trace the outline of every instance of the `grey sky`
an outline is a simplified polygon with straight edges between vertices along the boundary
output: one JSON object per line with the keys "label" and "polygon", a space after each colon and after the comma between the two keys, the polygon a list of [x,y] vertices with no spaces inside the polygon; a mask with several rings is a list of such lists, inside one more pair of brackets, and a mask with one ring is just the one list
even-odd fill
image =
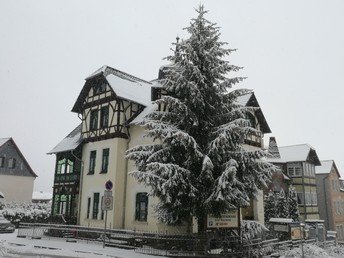
{"label": "grey sky", "polygon": [[344,174],[344,158],[342,154],[344,139],[342,135],[344,110],[341,106],[343,94],[344,40],[343,32],[344,18],[344,2],[331,0],[246,1],[222,0],[213,1],[185,0],[169,1],[165,0],[125,1],[121,0],[95,1],[0,0],[0,138],[12,136],[38,177],[35,182],[35,190],[52,191],[55,156],[46,155],[53,147],[80,123],[76,114],[70,112],[87,76],[105,64],[147,80],[156,79],[160,66],[166,63],[163,58],[171,53],[170,48],[177,35],[184,39],[187,35],[183,28],[189,25],[190,19],[196,17],[195,9],[201,2],[209,12],[207,18],[221,27],[222,41],[229,43],[228,47],[239,49],[229,57],[232,63],[244,67],[240,74],[249,78],[235,87],[253,89],[272,131],[271,135],[266,135],[266,143],[269,136],[275,136],[280,146],[307,143],[314,147],[321,160],[334,159],[340,172]]}

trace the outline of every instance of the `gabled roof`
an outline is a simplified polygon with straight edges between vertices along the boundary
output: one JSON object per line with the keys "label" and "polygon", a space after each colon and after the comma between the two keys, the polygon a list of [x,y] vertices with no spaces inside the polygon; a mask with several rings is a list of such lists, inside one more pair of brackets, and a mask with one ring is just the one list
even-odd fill
{"label": "gabled roof", "polygon": [[337,168],[335,164],[334,160],[323,160],[325,161],[321,161],[321,166],[316,167],[315,172],[317,175],[324,174],[330,174],[332,170],[333,166],[337,174],[339,179],[341,177]]}
{"label": "gabled roof", "polygon": [[316,165],[321,165],[320,161],[316,153],[315,149],[311,146],[307,144],[302,144],[298,145],[295,145],[279,147],[279,151],[281,158],[282,162],[301,162],[310,161],[314,163]]}
{"label": "gabled roof", "polygon": [[29,172],[33,177],[38,177],[34,172],[25,158],[12,138],[13,137],[8,137],[10,138],[0,138],[0,148],[6,143],[10,142],[14,147],[24,163],[26,165]]}
{"label": "gabled roof", "polygon": [[82,124],[80,124],[58,144],[47,154],[55,154],[57,153],[70,151],[74,150],[81,144],[83,139],[82,138],[81,132]]}
{"label": "gabled roof", "polygon": [[91,88],[93,85],[92,81],[97,78],[103,78],[107,83],[113,91],[116,96],[120,98],[124,99],[146,106],[151,103],[151,91],[152,83],[113,68],[108,66],[104,66],[97,70],[85,79],[86,80],[85,84],[78,97],[72,109],[72,112],[81,113],[82,109],[82,105]]}
{"label": "gabled roof", "polygon": [[257,100],[254,93],[253,92],[249,92],[251,93],[248,93],[238,97],[237,99],[237,103],[243,106],[257,107],[259,109],[255,111],[255,113],[261,126],[261,129],[264,134],[267,133],[271,133],[271,130],[267,122],[263,113]]}

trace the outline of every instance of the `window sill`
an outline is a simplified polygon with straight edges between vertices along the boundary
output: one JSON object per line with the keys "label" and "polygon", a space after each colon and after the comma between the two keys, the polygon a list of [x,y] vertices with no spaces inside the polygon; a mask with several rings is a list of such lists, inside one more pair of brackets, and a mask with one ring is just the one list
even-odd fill
{"label": "window sill", "polygon": [[88,175],[94,175],[94,172],[90,172],[88,173],[86,174]]}
{"label": "window sill", "polygon": [[100,174],[107,174],[107,171],[101,171]]}
{"label": "window sill", "polygon": [[148,225],[148,222],[146,221],[141,221],[135,220],[131,222],[134,224],[147,225]]}

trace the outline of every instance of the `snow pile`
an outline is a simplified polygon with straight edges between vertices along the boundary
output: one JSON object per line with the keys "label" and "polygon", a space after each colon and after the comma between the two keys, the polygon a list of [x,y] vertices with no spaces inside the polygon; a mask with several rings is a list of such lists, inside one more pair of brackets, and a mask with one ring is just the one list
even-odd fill
{"label": "snow pile", "polygon": [[[306,258],[315,258],[313,257],[322,258],[340,258],[344,257],[344,248],[339,246],[334,246],[328,247],[325,249],[321,248],[316,245],[312,244],[306,244],[303,246],[304,256]],[[293,249],[285,252],[281,257],[282,258],[300,258],[302,257],[302,253],[301,248],[295,248]]]}

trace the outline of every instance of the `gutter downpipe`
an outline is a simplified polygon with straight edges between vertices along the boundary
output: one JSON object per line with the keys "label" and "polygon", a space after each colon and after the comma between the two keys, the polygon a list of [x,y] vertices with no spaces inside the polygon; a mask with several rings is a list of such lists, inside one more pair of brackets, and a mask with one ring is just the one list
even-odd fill
{"label": "gutter downpipe", "polygon": [[[324,196],[325,206],[327,221],[327,228],[330,229],[329,213],[329,211],[327,203],[327,194],[326,192],[327,188],[325,180],[327,179],[329,175],[328,175],[324,177],[323,180]],[[331,219],[331,224],[333,224],[332,217]],[[332,202],[330,202],[330,205],[332,205]]]}

